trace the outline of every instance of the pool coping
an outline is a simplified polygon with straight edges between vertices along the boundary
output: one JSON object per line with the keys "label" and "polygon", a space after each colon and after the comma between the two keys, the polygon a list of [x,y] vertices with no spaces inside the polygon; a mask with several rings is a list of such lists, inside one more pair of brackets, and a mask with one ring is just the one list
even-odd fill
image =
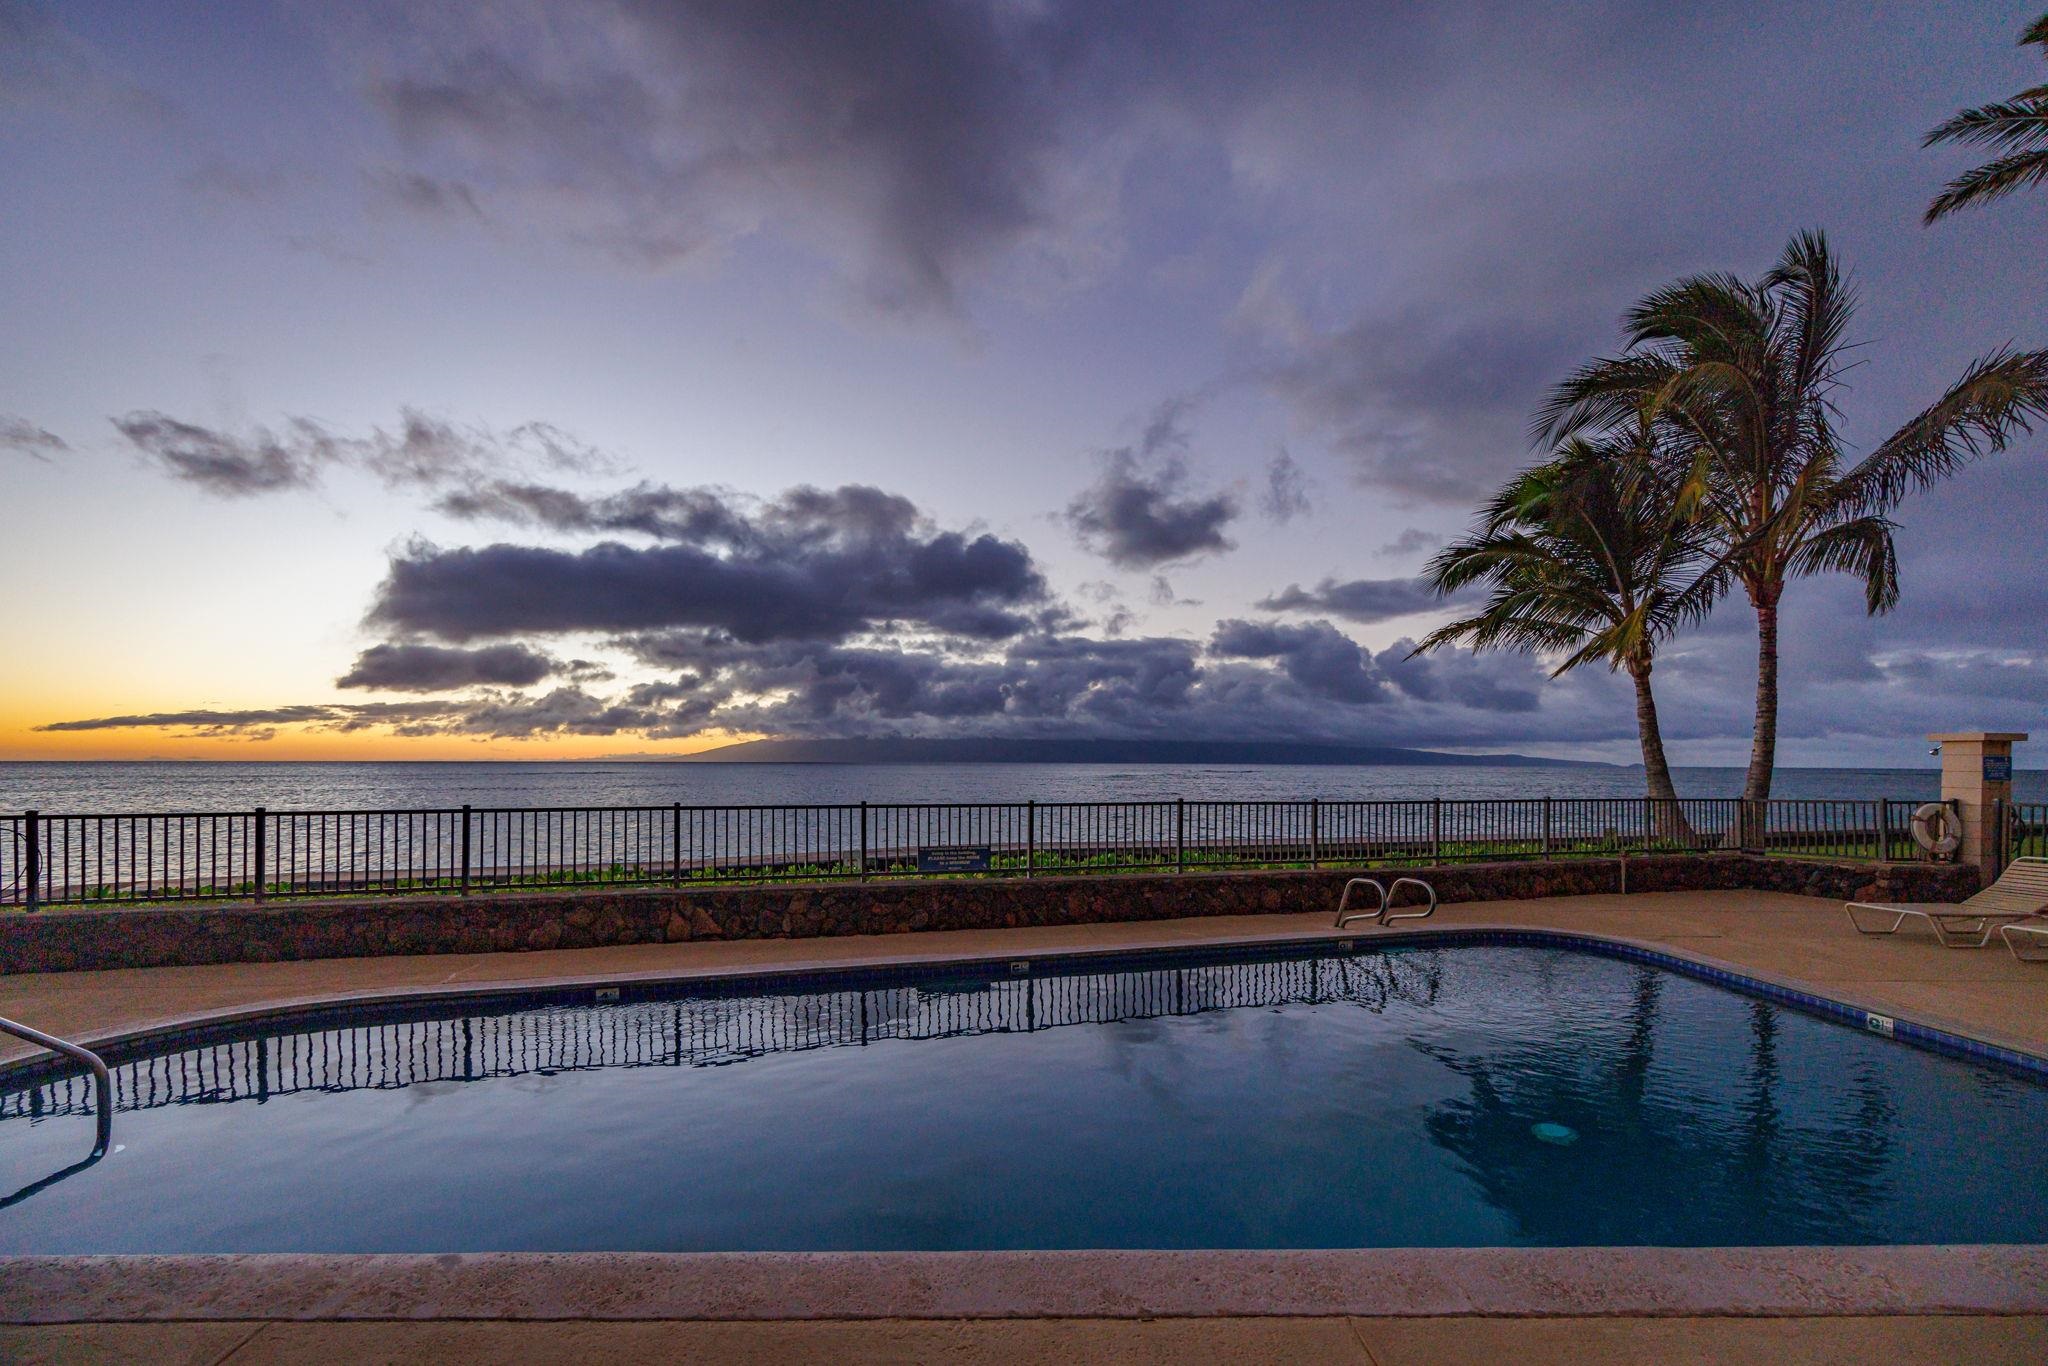
{"label": "pool coping", "polygon": [[0,1323],[30,1325],[98,1322],[424,1320],[741,1320],[1025,1318],[1432,1317],[1452,1315],[1601,1317],[1969,1315],[2048,1314],[2048,1246],[1945,1246],[1710,1248],[1478,1248],[1242,1251],[1047,1251],[887,1253],[553,1253],[19,1257],[0,1260]]}
{"label": "pool coping", "polygon": [[[2048,1244],[1930,1246],[1467,1248],[1292,1250],[727,1253],[213,1254],[0,1257],[0,1324],[208,1320],[533,1320],[1356,1316],[1770,1316],[2048,1313]],[[1002,969],[1014,964],[1212,956],[1217,950],[1480,942],[1555,945],[1651,964],[1919,1046],[2048,1078],[2048,1056],[1812,992],[1793,981],[1621,936],[1498,924],[1356,932],[1331,929],[1216,938],[1170,945],[1079,946],[1046,951],[893,954],[863,960],[734,965],[327,993],[192,1014],[84,1042],[117,1052],[324,1010],[419,1005],[709,981],[786,985],[878,977],[907,968]],[[46,1054],[0,1064],[0,1085],[50,1065]]]}

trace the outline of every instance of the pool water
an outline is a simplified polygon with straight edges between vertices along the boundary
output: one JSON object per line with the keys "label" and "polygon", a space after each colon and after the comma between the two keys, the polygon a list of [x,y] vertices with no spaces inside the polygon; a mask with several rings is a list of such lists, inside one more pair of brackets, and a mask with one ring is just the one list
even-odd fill
{"label": "pool water", "polygon": [[0,1093],[0,1252],[963,1249],[2048,1242],[2048,1174],[2028,1156],[2048,1132],[2048,1088],[2025,1076],[1919,1050],[1665,970],[1583,950],[1488,943],[1071,961],[626,991],[622,1001],[504,1000],[320,1018],[185,1043],[120,1062],[113,1150],[101,1161],[35,1188],[91,1148],[90,1086],[73,1076]]}

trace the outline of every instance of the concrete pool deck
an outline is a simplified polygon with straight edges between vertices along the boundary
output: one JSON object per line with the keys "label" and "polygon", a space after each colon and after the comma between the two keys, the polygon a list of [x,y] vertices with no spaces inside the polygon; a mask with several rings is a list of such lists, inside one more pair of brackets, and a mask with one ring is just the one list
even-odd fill
{"label": "concrete pool deck", "polygon": [[[1284,1254],[1120,1254],[1076,1278],[1072,1254],[931,1254],[894,1266],[886,1258],[848,1253],[827,1270],[753,1258],[756,1296],[645,1295],[665,1274],[688,1281],[691,1258],[617,1260],[612,1285],[631,1312],[606,1315],[597,1283],[564,1301],[560,1288],[594,1272],[542,1257],[415,1259],[407,1269],[365,1258],[14,1260],[0,1288],[1,1357],[69,1359],[93,1353],[214,1360],[397,1359],[416,1355],[580,1359],[601,1351],[759,1359],[899,1360],[948,1354],[966,1359],[1271,1360],[1307,1356],[1379,1362],[1471,1359],[1507,1348],[1528,1359],[1626,1360],[1719,1355],[1822,1360],[1884,1353],[1898,1359],[2048,1359],[2048,1248],[1940,1249],[1467,1249]],[[1332,936],[1328,910],[1294,914],[819,939],[673,943],[520,953],[328,960],[0,977],[0,1014],[83,1042],[314,1003],[518,986]],[[1492,927],[1562,930],[1640,944],[2048,1058],[2048,965],[2017,964],[2000,948],[1949,951],[1910,931],[1886,938],[1855,935],[1837,903],[1775,893],[1711,891],[1454,904],[1405,927],[1345,931],[1360,942],[1425,930]],[[919,1295],[941,1265],[949,1285],[990,1289],[982,1299]],[[1193,1258],[1228,1262],[1190,1283]],[[0,1061],[35,1051],[7,1040]]]}

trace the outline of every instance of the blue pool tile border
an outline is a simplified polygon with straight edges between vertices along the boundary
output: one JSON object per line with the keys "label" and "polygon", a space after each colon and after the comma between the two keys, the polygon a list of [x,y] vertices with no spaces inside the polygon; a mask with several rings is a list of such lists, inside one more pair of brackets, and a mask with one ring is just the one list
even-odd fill
{"label": "blue pool tile border", "polygon": [[[1646,945],[1572,931],[1484,926],[1403,930],[1396,934],[1316,935],[1216,943],[1056,952],[706,973],[669,978],[516,986],[366,998],[258,1011],[228,1019],[141,1031],[94,1045],[110,1065],[290,1028],[331,1028],[444,1017],[454,1009],[505,1013],[548,1007],[664,1000],[687,996],[760,994],[984,981],[1011,976],[1020,963],[1030,975],[1069,975],[1414,950],[1476,944],[1564,949],[1663,969],[1907,1045],[1999,1068],[2048,1085],[2048,1058],[1880,1012]],[[0,1065],[0,1089],[19,1089],[80,1070],[63,1059],[43,1055]]]}

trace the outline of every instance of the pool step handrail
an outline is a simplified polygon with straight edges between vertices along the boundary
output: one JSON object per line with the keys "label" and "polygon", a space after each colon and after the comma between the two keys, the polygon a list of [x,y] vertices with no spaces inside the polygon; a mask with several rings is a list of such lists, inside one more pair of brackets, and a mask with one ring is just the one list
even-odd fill
{"label": "pool step handrail", "polygon": [[106,1152],[110,1144],[114,1102],[114,1091],[110,1072],[104,1060],[93,1050],[0,1016],[0,1033],[7,1033],[43,1047],[81,1063],[90,1070],[96,1085],[95,1117],[96,1123],[96,1140],[91,1160],[96,1160]]}
{"label": "pool step handrail", "polygon": [[[1345,883],[1333,928],[1341,929],[1353,921],[1376,921],[1386,912],[1388,901],[1388,889],[1376,879],[1356,876]],[[1370,911],[1349,912],[1349,904],[1353,891],[1361,886],[1369,888],[1378,896],[1378,906]]]}
{"label": "pool step handrail", "polygon": [[[1426,918],[1434,914],[1438,903],[1437,895],[1431,883],[1418,878],[1405,876],[1396,879],[1387,890],[1388,904],[1383,910],[1381,921],[1383,925],[1399,920]],[[1396,913],[1391,906],[1392,898],[1404,884],[1420,888],[1426,896],[1426,904],[1420,909],[1411,909],[1404,913]]]}
{"label": "pool step handrail", "polygon": [[[1420,919],[1432,915],[1437,908],[1438,898],[1431,884],[1419,878],[1403,876],[1386,886],[1374,878],[1358,877],[1347,881],[1338,907],[1334,928],[1340,929],[1355,921],[1375,921],[1384,926],[1397,920]],[[1421,909],[1410,909],[1403,913],[1396,913],[1392,906],[1392,898],[1404,884],[1419,887],[1428,899]],[[1353,891],[1361,887],[1370,888],[1378,897],[1378,907],[1368,911],[1350,911],[1349,906]]]}

